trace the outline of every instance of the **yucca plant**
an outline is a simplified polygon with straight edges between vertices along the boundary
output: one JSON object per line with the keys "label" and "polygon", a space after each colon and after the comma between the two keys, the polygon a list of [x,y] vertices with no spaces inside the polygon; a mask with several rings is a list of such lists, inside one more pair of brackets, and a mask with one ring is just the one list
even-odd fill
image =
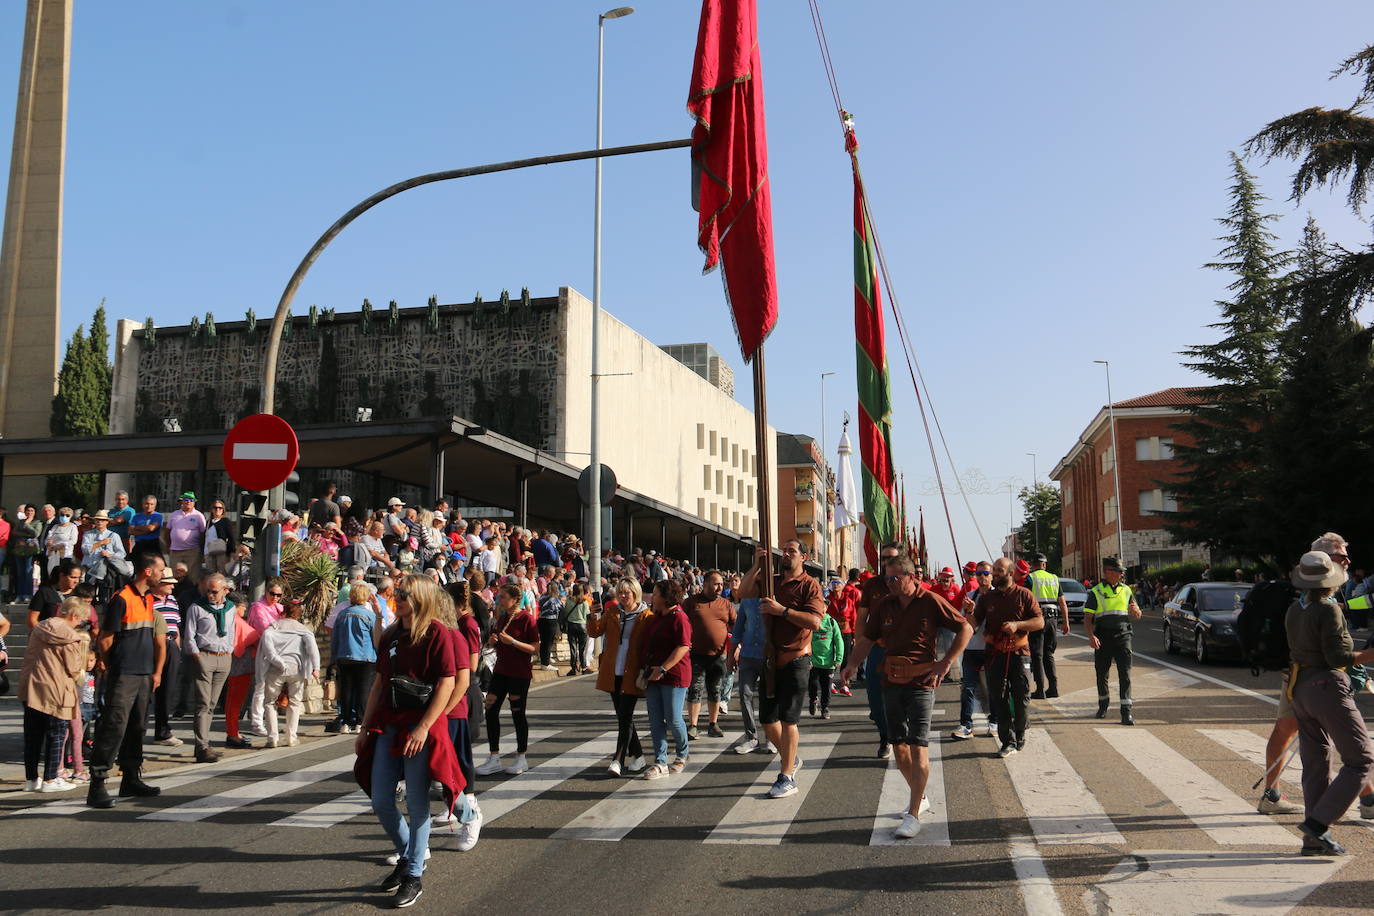
{"label": "yucca plant", "polygon": [[301,621],[309,626],[318,629],[336,602],[338,593],[337,584],[340,566],[312,542],[283,538],[281,553],[281,574],[286,581],[293,598],[301,601]]}

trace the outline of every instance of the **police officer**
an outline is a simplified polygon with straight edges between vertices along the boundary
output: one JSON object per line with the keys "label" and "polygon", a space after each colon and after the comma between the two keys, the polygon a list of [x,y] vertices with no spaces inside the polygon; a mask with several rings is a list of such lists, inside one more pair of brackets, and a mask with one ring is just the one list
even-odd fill
{"label": "police officer", "polygon": [[1059,696],[1054,654],[1057,648],[1057,629],[1067,636],[1069,625],[1067,603],[1061,592],[1059,577],[1047,571],[1047,557],[1042,553],[1035,553],[1030,558],[1031,571],[1024,584],[1032,593],[1041,609],[1045,622],[1044,629],[1029,633],[1030,661],[1035,687],[1030,699],[1055,698]]}
{"label": "police officer", "polygon": [[1142,615],[1130,588],[1122,582],[1123,570],[1118,559],[1109,557],[1103,560],[1104,581],[1095,585],[1089,592],[1085,608],[1085,629],[1094,654],[1098,693],[1097,719],[1104,718],[1109,705],[1108,676],[1113,660],[1117,667],[1122,725],[1133,725],[1130,675],[1132,663],[1132,621],[1140,619]]}

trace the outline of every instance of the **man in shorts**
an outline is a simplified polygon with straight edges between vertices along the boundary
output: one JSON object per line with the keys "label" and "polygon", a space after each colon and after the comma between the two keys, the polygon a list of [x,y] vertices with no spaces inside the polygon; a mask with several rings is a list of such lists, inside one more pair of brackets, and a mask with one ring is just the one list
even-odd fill
{"label": "man in shorts", "polygon": [[726,659],[724,652],[730,631],[736,620],[734,605],[722,595],[723,575],[713,570],[705,578],[701,592],[686,599],[682,605],[691,623],[692,637],[691,658],[692,680],[687,693],[688,714],[687,727],[689,740],[698,738],[697,725],[704,695],[708,703],[709,721],[707,735],[713,738],[721,738],[725,735],[718,723],[722,697],[721,687],[725,675]]}
{"label": "man in shorts", "polygon": [[[768,739],[780,753],[780,773],[768,793],[769,798],[784,798],[798,793],[795,777],[801,707],[808,690],[812,633],[822,625],[826,607],[819,582],[804,572],[806,546],[796,539],[783,541],[780,569],[774,578],[773,597],[759,598],[759,608],[765,618],[765,657],[771,657],[772,689],[768,688],[769,671],[765,670],[760,698],[760,719]],[[762,570],[765,548],[758,548],[755,565],[746,576],[740,588],[742,597],[758,597],[761,590],[757,582]]]}
{"label": "man in shorts", "polygon": [[[917,836],[930,769],[928,747],[935,688],[949,671],[953,659],[963,651],[972,635],[972,629],[961,612],[920,583],[913,563],[905,557],[887,564],[889,594],[871,606],[855,649],[854,659],[863,658],[872,645],[881,642],[885,649],[882,677],[886,729],[898,767],[911,788],[907,810],[893,835],[901,840]],[[949,650],[941,657],[937,657],[937,631],[946,629],[954,634]],[[851,675],[856,661],[847,661],[845,675]],[[876,670],[869,676],[880,677]]]}

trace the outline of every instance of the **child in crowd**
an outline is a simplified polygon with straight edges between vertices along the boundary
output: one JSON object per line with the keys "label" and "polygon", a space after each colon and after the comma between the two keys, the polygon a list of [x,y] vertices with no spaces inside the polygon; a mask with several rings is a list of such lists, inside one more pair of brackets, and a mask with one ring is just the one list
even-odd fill
{"label": "child in crowd", "polygon": [[843,666],[845,652],[843,638],[838,621],[828,614],[823,617],[821,627],[812,633],[812,665],[810,671],[808,689],[810,715],[815,716],[819,699],[821,718],[830,719],[831,682],[835,671]]}

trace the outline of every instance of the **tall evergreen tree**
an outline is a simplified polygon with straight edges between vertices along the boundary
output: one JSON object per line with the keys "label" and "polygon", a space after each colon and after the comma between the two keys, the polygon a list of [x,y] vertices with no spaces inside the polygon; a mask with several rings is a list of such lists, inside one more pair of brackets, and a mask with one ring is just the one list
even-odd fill
{"label": "tall evergreen tree", "polygon": [[112,390],[112,366],[110,362],[110,342],[105,304],[103,297],[92,319],[90,332],[88,336],[89,346],[93,366],[98,375],[101,389],[99,397],[101,403],[106,405],[105,422],[101,430],[102,434],[108,431],[108,407]]}
{"label": "tall evergreen tree", "polygon": [[[84,326],[78,326],[67,347],[59,374],[57,395],[53,398],[50,431],[53,436],[97,436],[107,434],[112,377],[108,354],[109,342],[103,299],[92,319],[90,336],[86,334]],[[94,474],[50,475],[47,488],[49,501],[58,504],[94,510],[98,502],[98,475]]]}
{"label": "tall evergreen tree", "polygon": [[1281,381],[1277,358],[1283,316],[1281,292],[1283,272],[1292,255],[1276,248],[1277,237],[1268,227],[1278,216],[1260,211],[1264,196],[1238,156],[1232,152],[1231,206],[1227,215],[1218,221],[1226,228],[1219,260],[1205,266],[1235,275],[1228,287],[1232,298],[1216,302],[1222,319],[1210,326],[1222,335],[1218,342],[1186,348],[1185,365],[1214,381],[1212,385],[1196,389],[1206,402],[1190,409],[1190,417],[1176,425],[1194,444],[1175,444],[1175,453],[1185,468],[1179,479],[1160,483],[1177,494],[1180,510],[1167,516],[1164,527],[1180,541],[1202,544],[1238,557],[1254,555],[1255,500],[1261,486],[1261,436],[1275,410]]}

